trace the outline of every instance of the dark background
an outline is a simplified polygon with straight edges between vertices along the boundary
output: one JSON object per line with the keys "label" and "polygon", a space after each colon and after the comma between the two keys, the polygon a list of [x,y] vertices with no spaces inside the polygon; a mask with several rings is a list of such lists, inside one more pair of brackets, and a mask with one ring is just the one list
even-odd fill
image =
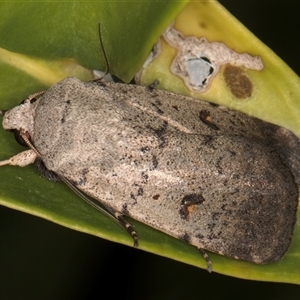
{"label": "dark background", "polygon": [[[294,285],[273,283],[257,282],[237,279],[213,273],[209,274],[203,270],[148,253],[113,243],[91,236],[67,229],[52,223],[23,213],[0,207],[0,299],[86,299],[109,298],[132,299],[230,299],[234,298],[247,299],[299,299],[300,288]],[[258,37],[285,61],[296,73],[300,75],[300,49],[299,16],[300,2],[287,0],[277,1],[246,1],[220,1],[224,6]]]}

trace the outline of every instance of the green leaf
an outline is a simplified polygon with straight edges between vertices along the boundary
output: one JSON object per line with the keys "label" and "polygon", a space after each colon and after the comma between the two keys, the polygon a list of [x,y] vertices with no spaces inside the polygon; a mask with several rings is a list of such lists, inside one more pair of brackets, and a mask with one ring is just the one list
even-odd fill
{"label": "green leaf", "polygon": [[[159,88],[217,103],[246,113],[269,122],[288,128],[300,138],[300,122],[299,118],[300,112],[300,81],[298,76],[274,53],[234,18],[217,2],[211,1],[209,2],[190,2],[176,18],[174,24],[175,29],[180,32],[186,37],[194,36],[198,38],[204,37],[210,42],[220,42],[239,54],[247,53],[253,56],[260,56],[264,65],[263,70],[257,71],[241,67],[243,73],[252,81],[253,89],[251,96],[241,99],[232,93],[225,81],[225,71],[226,65],[222,66],[212,82],[208,90],[203,92],[197,92],[188,88],[181,78],[171,73],[170,67],[178,50],[168,44],[164,38],[160,39],[161,51],[142,71],[139,78],[139,84],[148,85],[155,80],[159,80]],[[248,279],[283,282],[300,283],[300,220],[300,214],[298,209],[298,220],[290,249],[280,262],[262,266],[255,265],[225,258],[212,258],[214,270],[221,273]],[[196,265],[196,260],[192,264]]]}
{"label": "green leaf", "polygon": [[239,54],[247,53],[253,56],[260,56],[264,66],[263,70],[259,71],[243,68],[243,71],[253,84],[253,91],[251,96],[243,99],[234,96],[226,84],[224,78],[224,72],[225,68],[223,65],[213,80],[211,86],[207,91],[202,93],[189,90],[180,78],[172,74],[169,69],[172,61],[176,53],[175,49],[166,43],[164,39],[161,39],[162,49],[161,54],[148,65],[143,71],[140,83],[147,86],[157,78],[161,84],[157,87],[167,90],[172,91],[219,104],[235,109],[269,122],[288,128],[300,137],[300,103],[298,99],[300,98],[300,79],[276,54],[260,41],[240,23],[225,10],[219,3],[213,1],[211,2],[192,2],[184,8],[180,15],[176,19],[174,25],[177,30],[184,34],[185,37],[194,36],[198,38],[205,37],[210,43],[215,41],[223,43],[230,49]]}
{"label": "green leaf", "polygon": [[83,1],[66,1],[62,2],[52,1],[27,2],[22,1],[18,2],[1,2],[0,45],[1,88],[0,97],[6,101],[22,99],[29,94],[50,86],[61,79],[71,75],[83,80],[93,79],[92,74],[89,70],[98,69],[104,70],[106,66],[99,40],[98,24],[101,23],[101,32],[104,45],[110,64],[110,72],[128,82],[141,67],[153,45],[163,30],[186,4],[186,1],[176,2],[157,2],[141,1],[137,2],[119,1],[115,2],[97,1],[93,2]]}
{"label": "green leaf", "polygon": [[[30,94],[46,88],[67,76],[75,76],[83,80],[93,79],[91,69],[105,69],[105,63],[99,46],[98,23],[101,22],[101,31],[105,49],[110,63],[110,71],[125,81],[128,82],[141,67],[156,40],[165,28],[185,6],[187,2],[133,2],[122,1],[114,2],[64,2],[48,1],[42,2],[1,2],[0,20],[0,78],[1,82],[0,93],[1,109],[7,109],[13,107]],[[132,245],[132,240],[125,231],[110,219],[86,204],[63,184],[50,182],[40,177],[32,166],[24,168],[6,166],[1,168],[0,177],[0,203],[5,206],[38,216],[70,228],[123,244]],[[190,3],[178,17],[176,22],[188,24],[203,19],[213,28],[213,35],[209,35],[212,31],[205,31],[202,35],[228,43],[232,48],[246,41],[251,45],[246,51],[259,51],[270,68],[264,71],[270,93],[256,94],[261,107],[266,107],[262,99],[273,98],[278,92],[281,97],[275,97],[277,102],[282,98],[285,103],[280,105],[280,119],[285,106],[296,115],[297,103],[293,100],[300,95],[297,89],[300,81],[284,64],[219,5],[214,2]],[[259,280],[300,283],[300,253],[300,226],[298,221],[291,248],[282,261],[273,264],[262,266],[235,260],[214,254],[210,254],[214,271],[238,277]],[[139,248],[206,269],[206,264],[196,248],[159,232],[130,219],[141,239]],[[182,86],[181,82],[172,75],[161,77],[161,68],[158,73],[150,66],[145,73],[145,83],[158,79],[165,88],[178,92],[189,93],[185,87],[178,91],[176,86]],[[0,137],[2,143],[0,159],[5,159],[23,150],[14,140],[10,133],[1,130]],[[211,101],[223,98],[229,92],[223,87],[219,89],[217,85],[201,97]],[[237,103],[228,96],[232,102],[228,106],[244,110],[248,103]],[[222,40],[227,25],[232,31],[230,40]],[[293,125],[296,118],[285,126],[298,129],[297,124]],[[251,75],[261,86],[259,75]],[[263,119],[273,120],[275,112]],[[261,114],[265,116],[270,114],[264,110]],[[288,75],[286,80],[282,80],[283,74]],[[278,80],[271,74],[278,74]],[[277,85],[278,81],[283,81],[282,85]]]}

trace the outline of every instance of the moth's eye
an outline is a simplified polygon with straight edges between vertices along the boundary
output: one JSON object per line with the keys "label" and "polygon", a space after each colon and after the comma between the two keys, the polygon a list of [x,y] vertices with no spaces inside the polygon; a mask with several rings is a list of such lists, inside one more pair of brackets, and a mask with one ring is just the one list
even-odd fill
{"label": "moth's eye", "polygon": [[15,130],[15,129],[11,131],[15,134],[14,135],[15,139],[21,146],[28,147],[27,143],[24,140],[21,135],[19,130]]}

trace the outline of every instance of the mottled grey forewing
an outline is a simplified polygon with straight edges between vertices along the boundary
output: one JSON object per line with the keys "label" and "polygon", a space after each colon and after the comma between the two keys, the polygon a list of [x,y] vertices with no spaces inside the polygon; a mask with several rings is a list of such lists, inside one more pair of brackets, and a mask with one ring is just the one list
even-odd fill
{"label": "mottled grey forewing", "polygon": [[[168,234],[184,240],[198,247],[229,256],[259,263],[265,263],[281,259],[289,246],[295,221],[298,198],[298,188],[289,166],[283,162],[277,146],[266,132],[275,132],[278,127],[230,110],[193,99],[143,87],[110,83],[93,84],[80,82],[74,79],[68,79],[51,88],[42,98],[36,112],[34,144],[41,154],[47,168],[67,178],[81,190],[99,201],[103,204]],[[186,216],[181,215],[183,200],[191,197],[205,200],[188,207]]]}

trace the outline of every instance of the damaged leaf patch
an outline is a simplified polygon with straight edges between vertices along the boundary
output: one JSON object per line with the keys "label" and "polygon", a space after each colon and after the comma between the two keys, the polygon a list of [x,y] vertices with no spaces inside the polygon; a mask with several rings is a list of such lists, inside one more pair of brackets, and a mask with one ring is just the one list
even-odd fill
{"label": "damaged leaf patch", "polygon": [[200,92],[205,92],[209,88],[212,81],[219,71],[220,67],[227,64],[231,64],[231,69],[225,68],[226,75],[224,74],[226,83],[232,94],[239,98],[245,98],[251,96],[252,92],[252,84],[250,80],[239,67],[244,67],[250,69],[259,71],[263,69],[263,64],[260,56],[252,56],[247,53],[238,54],[224,44],[219,42],[208,42],[206,38],[197,38],[193,36],[188,37],[184,37],[183,34],[173,28],[173,26],[169,26],[162,36],[170,46],[177,49],[177,54],[173,60],[170,69],[173,74],[181,78],[190,90]]}

